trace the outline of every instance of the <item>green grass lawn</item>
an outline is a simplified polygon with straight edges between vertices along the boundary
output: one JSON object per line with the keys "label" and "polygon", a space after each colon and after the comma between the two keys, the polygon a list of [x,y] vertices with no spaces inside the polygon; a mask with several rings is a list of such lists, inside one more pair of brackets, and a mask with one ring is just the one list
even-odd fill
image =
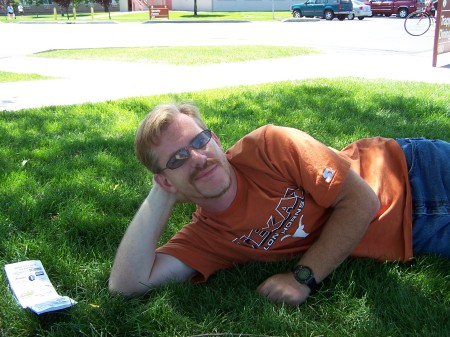
{"label": "green grass lawn", "polygon": [[[80,49],[53,50],[29,55],[35,57],[63,59],[90,60],[94,60],[164,64],[187,65],[191,66],[218,63],[228,63],[257,60],[261,59],[280,58],[307,55],[319,53],[318,51],[311,48],[301,47],[291,47],[259,45],[244,45],[240,46],[200,46],[178,47],[143,47]],[[51,79],[51,77],[43,76],[36,74],[20,74],[0,71],[0,82],[28,81],[33,80]]]}
{"label": "green grass lawn", "polygon": [[21,74],[8,72],[0,71],[0,82],[9,82],[22,81],[43,80],[48,79],[52,79],[52,77],[39,75],[40,74]]}
{"label": "green grass lawn", "polygon": [[216,63],[228,63],[266,59],[287,57],[307,55],[317,53],[314,49],[302,47],[291,47],[260,45],[243,45],[241,46],[195,46],[163,47],[149,47],[85,49],[55,50],[34,54],[33,56],[49,58],[66,59],[82,59],[149,63],[161,63],[183,65],[200,65]]}
{"label": "green grass lawn", "polygon": [[[149,11],[133,12],[111,12],[111,20],[109,14],[104,12],[96,12],[93,16],[89,13],[77,13],[75,20],[71,11],[68,19],[67,15],[63,17],[59,11],[56,17],[52,14],[40,14],[37,16],[30,11],[29,14],[22,16],[16,16],[15,20],[9,20],[5,17],[0,17],[1,21],[9,23],[15,23],[23,21],[28,22],[56,21],[61,22],[77,20],[81,22],[90,21],[101,21],[110,20],[118,22],[145,22],[150,21]],[[261,21],[270,21],[274,20],[279,21],[292,17],[288,8],[286,11],[250,12],[198,12],[196,17],[192,11],[169,11],[169,19],[165,18],[152,19],[152,21],[177,21],[182,20],[197,21],[201,20],[216,21],[230,20]]]}
{"label": "green grass lawn", "polygon": [[[58,293],[72,298],[79,303],[67,310],[37,316],[18,307],[9,291],[4,273],[0,273],[0,336],[189,336],[208,333],[234,333],[279,336],[446,336],[450,330],[450,260],[438,257],[421,256],[408,263],[381,263],[368,260],[348,260],[327,279],[318,293],[297,309],[271,304],[254,290],[268,276],[291,268],[295,261],[281,261],[277,263],[254,263],[219,272],[203,285],[173,284],[163,287],[144,297],[127,300],[119,296],[109,296],[107,289],[108,277],[116,249],[126,228],[151,186],[151,175],[134,159],[133,140],[138,123],[151,108],[162,102],[191,101],[199,106],[207,123],[220,137],[225,148],[256,127],[269,123],[300,128],[330,146],[340,148],[359,138],[380,135],[390,137],[420,136],[450,140],[450,85],[342,78],[338,79],[319,79],[118,100],[101,103],[51,107],[0,113],[0,265],[30,259],[41,259]],[[189,220],[193,205],[177,206],[160,241],[164,242]]]}

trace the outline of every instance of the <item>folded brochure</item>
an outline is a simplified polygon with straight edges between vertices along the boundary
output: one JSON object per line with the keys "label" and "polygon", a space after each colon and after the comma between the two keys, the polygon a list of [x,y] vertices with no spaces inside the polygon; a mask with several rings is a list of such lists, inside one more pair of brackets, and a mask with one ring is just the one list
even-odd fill
{"label": "folded brochure", "polygon": [[12,292],[16,300],[23,308],[27,308],[38,314],[64,309],[77,303],[67,296],[60,296],[56,291],[49,279],[47,274],[40,260],[29,260],[5,265],[4,269]]}

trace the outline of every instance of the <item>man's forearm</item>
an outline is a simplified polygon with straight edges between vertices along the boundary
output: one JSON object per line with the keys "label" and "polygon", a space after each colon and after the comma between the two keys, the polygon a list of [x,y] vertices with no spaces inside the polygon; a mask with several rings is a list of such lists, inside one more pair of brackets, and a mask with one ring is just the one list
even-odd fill
{"label": "man's forearm", "polygon": [[110,291],[123,293],[128,295],[145,292],[150,282],[150,276],[155,259],[155,252],[159,238],[166,225],[175,202],[174,196],[166,192],[156,184],[155,184],[149,194],[140,207],[128,228],[119,246],[113,265],[109,281],[109,287]]}
{"label": "man's forearm", "polygon": [[[311,268],[318,283],[325,278],[347,257],[349,256],[364,235],[369,224],[379,208],[379,201],[372,189],[353,172],[350,172],[341,189],[333,208],[333,212],[324,227],[319,238],[303,255],[298,263]],[[310,293],[308,286],[297,282],[292,272],[288,272],[271,276],[258,287],[259,292],[274,302],[284,302],[293,306],[297,306],[306,300]]]}
{"label": "man's forearm", "polygon": [[303,264],[308,266],[313,269],[317,281],[320,282],[325,278],[341,263],[351,254],[364,235],[368,226],[379,209],[379,202],[377,197],[373,190],[353,172],[350,172],[349,176],[346,180],[332,213],[327,223],[324,227],[319,238],[300,259],[299,264]]}

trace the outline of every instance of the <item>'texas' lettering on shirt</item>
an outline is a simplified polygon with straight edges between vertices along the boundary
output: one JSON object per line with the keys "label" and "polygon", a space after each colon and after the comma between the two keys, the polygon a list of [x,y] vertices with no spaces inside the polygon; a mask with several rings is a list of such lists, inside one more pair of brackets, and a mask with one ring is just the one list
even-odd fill
{"label": "'texas' lettering on shirt", "polygon": [[[282,241],[291,236],[305,238],[310,234],[304,231],[304,226],[302,222],[303,216],[301,213],[305,205],[304,189],[296,189],[288,188],[276,207],[273,214],[268,219],[264,228],[251,230],[248,234],[243,235],[233,240],[234,243],[256,249],[260,249],[269,250],[275,242],[279,240]],[[294,234],[288,234],[289,229],[296,224],[298,226]]]}

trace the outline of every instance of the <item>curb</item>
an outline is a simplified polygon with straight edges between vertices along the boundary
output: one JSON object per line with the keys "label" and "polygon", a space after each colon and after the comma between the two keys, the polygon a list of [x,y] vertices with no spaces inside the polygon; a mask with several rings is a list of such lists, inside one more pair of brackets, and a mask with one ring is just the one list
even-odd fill
{"label": "curb", "polygon": [[322,19],[318,18],[291,18],[289,19],[285,19],[281,21],[283,22],[289,22],[318,22]]}

